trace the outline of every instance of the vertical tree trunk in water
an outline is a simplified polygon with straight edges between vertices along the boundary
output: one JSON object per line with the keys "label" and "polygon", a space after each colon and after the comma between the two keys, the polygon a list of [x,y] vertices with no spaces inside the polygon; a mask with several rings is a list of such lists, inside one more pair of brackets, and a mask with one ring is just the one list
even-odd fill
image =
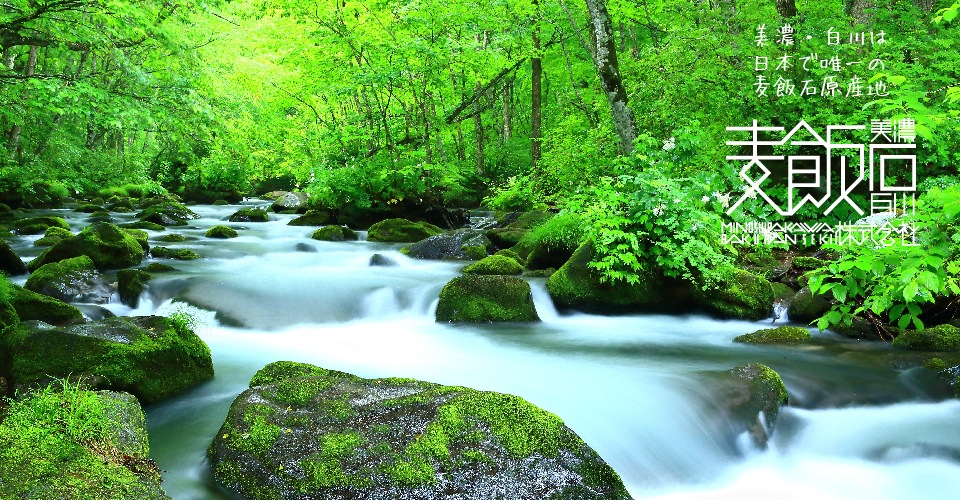
{"label": "vertical tree trunk in water", "polygon": [[781,17],[786,18],[791,18],[797,15],[797,9],[795,4],[795,0],[776,0],[776,8]]}
{"label": "vertical tree trunk in water", "polygon": [[[474,104],[474,120],[476,144],[476,173],[481,176],[485,174],[484,155],[484,136],[482,122],[482,109],[479,97]],[[475,94],[480,92],[481,86],[479,82],[475,86]]]}
{"label": "vertical tree trunk in water", "polygon": [[531,156],[532,160],[531,165],[533,172],[536,172],[541,155],[541,111],[542,97],[541,93],[542,77],[542,68],[540,56],[540,50],[539,7],[538,0],[533,0],[535,11],[534,27],[532,35],[533,55],[531,59]]}
{"label": "vertical tree trunk in water", "polygon": [[611,20],[603,0],[586,0],[590,18],[591,28],[595,49],[592,53],[595,65],[601,81],[601,85],[610,106],[615,129],[621,141],[621,153],[627,155],[632,153],[637,133],[637,127],[633,113],[628,106],[628,98],[620,76]]}
{"label": "vertical tree trunk in water", "polygon": [[[22,160],[22,155],[23,149],[20,143],[22,129],[22,125],[16,123],[10,132],[10,147],[13,155],[18,159]],[[35,75],[38,53],[37,46],[31,45],[29,48],[28,58],[24,74],[27,78]],[[25,104],[29,99],[29,92],[25,91],[23,97]]]}

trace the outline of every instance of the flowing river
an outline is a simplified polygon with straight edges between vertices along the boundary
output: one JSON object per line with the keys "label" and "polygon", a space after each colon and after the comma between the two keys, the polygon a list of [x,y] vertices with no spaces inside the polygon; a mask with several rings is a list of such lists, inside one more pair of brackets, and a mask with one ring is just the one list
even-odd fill
{"label": "flowing river", "polygon": [[[800,347],[763,347],[732,343],[735,336],[769,326],[771,322],[723,321],[701,316],[557,314],[540,278],[530,280],[541,323],[526,325],[451,325],[434,323],[433,312],[440,289],[465,264],[408,259],[397,251],[400,246],[367,242],[329,243],[308,239],[314,228],[286,226],[292,215],[271,215],[271,222],[238,224],[224,222],[239,206],[196,206],[201,217],[188,226],[151,233],[151,245],[193,249],[204,258],[192,262],[167,261],[180,271],[156,275],[136,310],[113,301],[105,307],[116,315],[165,314],[186,308],[198,319],[197,332],[212,349],[216,379],[178,397],[146,408],[153,457],[164,472],[164,489],[175,499],[229,498],[210,481],[205,452],[233,401],[260,367],[277,360],[302,361],[367,377],[407,377],[518,395],[560,416],[618,472],[635,498],[696,499],[776,497],[782,499],[884,499],[935,498],[960,490],[960,401],[952,399],[934,373],[920,368],[898,369],[898,355],[884,343],[848,341],[831,333],[814,333],[815,343]],[[754,449],[747,438],[734,436],[702,374],[759,361],[781,373],[790,395],[767,450]],[[241,236],[227,241],[204,238],[205,229],[223,223],[239,229]],[[77,231],[87,215],[56,209]],[[396,266],[371,268],[368,261],[375,252],[390,258]],[[16,251],[35,257],[31,236],[13,243]],[[188,237],[184,243],[162,243],[156,238],[174,231]]]}

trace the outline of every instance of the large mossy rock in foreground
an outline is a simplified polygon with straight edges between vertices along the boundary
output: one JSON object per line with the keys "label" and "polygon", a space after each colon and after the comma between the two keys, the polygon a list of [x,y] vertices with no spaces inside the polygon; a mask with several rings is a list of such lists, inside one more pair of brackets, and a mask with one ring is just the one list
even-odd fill
{"label": "large mossy rock in foreground", "polygon": [[479,260],[488,255],[488,250],[491,246],[491,242],[482,231],[471,229],[459,229],[426,238],[401,249],[401,252],[411,257],[419,259],[448,260]]}
{"label": "large mossy rock in foreground", "polygon": [[166,318],[157,316],[118,317],[59,328],[38,321],[26,321],[6,330],[0,337],[0,353],[0,373],[10,374],[15,384],[28,384],[45,381],[48,377],[89,376],[102,381],[101,387],[131,392],[143,402],[152,402],[168,398],[213,377],[213,368],[209,348],[193,331]]}
{"label": "large mossy rock in foreground", "polygon": [[99,276],[93,263],[89,257],[84,255],[47,264],[34,271],[27,280],[24,287],[28,290],[69,302],[97,288],[100,281]]}
{"label": "large mossy rock in foreground", "polygon": [[40,390],[12,403],[6,416],[0,425],[0,498],[67,499],[169,499],[160,486],[161,479],[157,465],[150,460],[145,417],[137,400],[129,394],[103,391],[96,392],[72,387]]}
{"label": "large mossy rock in foreground", "polygon": [[701,307],[712,313],[725,318],[747,319],[754,320],[767,318],[771,316],[774,297],[773,289],[769,281],[762,277],[745,270],[737,269],[732,269],[729,275],[723,282],[716,284],[713,288],[701,290],[695,289],[693,295],[694,301]]}
{"label": "large mossy rock in foreground", "polygon": [[63,240],[48,249],[28,264],[29,269],[33,271],[46,264],[84,255],[88,256],[98,269],[119,269],[139,265],[145,252],[137,239],[113,224],[99,222],[85,228],[77,235]]}
{"label": "large mossy rock in foreground", "polygon": [[396,218],[383,220],[369,227],[367,239],[370,241],[383,242],[410,243],[419,241],[428,237],[443,233],[442,229],[432,224],[425,222],[415,222],[405,219]]}
{"label": "large mossy rock in foreground", "polygon": [[521,278],[509,276],[485,275],[466,275],[455,278],[446,284],[440,293],[436,314],[436,322],[516,322],[539,321],[532,297],[532,293],[529,284]]}
{"label": "large mossy rock in foreground", "polygon": [[587,445],[556,416],[514,396],[405,379],[366,379],[301,363],[279,362],[265,366],[251,379],[250,388],[237,397],[208,452],[216,481],[246,498],[450,499],[630,499],[617,474]]}
{"label": "large mossy rock in foreground", "polygon": [[593,312],[608,313],[622,313],[682,310],[686,306],[688,287],[685,283],[648,273],[639,276],[640,281],[635,284],[601,282],[600,273],[588,266],[594,256],[594,248],[592,242],[586,242],[580,246],[569,260],[547,280],[547,288],[557,307]]}
{"label": "large mossy rock in foreground", "polygon": [[942,324],[931,328],[927,328],[921,331],[913,330],[903,330],[899,334],[892,342],[892,346],[900,349],[922,351],[949,352],[956,352],[960,351],[960,329],[949,324]]}
{"label": "large mossy rock in foreground", "polygon": [[783,344],[802,343],[809,342],[811,338],[810,332],[804,328],[784,325],[774,328],[763,329],[735,337],[733,342],[759,344]]}
{"label": "large mossy rock in foreground", "polygon": [[9,302],[21,320],[37,320],[52,324],[62,324],[82,321],[83,317],[81,311],[75,307],[55,298],[28,290],[11,283],[9,295]]}

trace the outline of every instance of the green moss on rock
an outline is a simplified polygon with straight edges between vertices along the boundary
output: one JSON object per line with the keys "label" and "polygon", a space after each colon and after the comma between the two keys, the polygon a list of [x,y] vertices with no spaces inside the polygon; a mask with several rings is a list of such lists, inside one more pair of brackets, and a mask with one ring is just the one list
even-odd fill
{"label": "green moss on rock", "polygon": [[212,227],[206,231],[205,236],[209,238],[218,238],[223,239],[234,238],[239,236],[238,232],[232,228],[224,225],[218,225]]}
{"label": "green moss on rock", "polygon": [[316,230],[311,236],[312,239],[323,241],[332,241],[336,242],[343,241],[354,241],[358,240],[358,234],[354,231],[346,227],[337,225],[328,225]]}
{"label": "green moss on rock", "polygon": [[809,287],[805,286],[798,291],[789,302],[788,313],[790,320],[808,324],[813,322],[820,318],[825,313],[830,310],[831,302],[829,297],[821,294],[817,295],[813,295]]}
{"label": "green moss on rock", "polygon": [[383,242],[408,243],[416,242],[443,232],[441,228],[426,222],[415,222],[405,219],[395,218],[381,221],[369,227],[367,239],[370,241]]}
{"label": "green moss on rock", "polygon": [[265,209],[257,207],[259,208],[248,208],[240,209],[229,217],[229,222],[266,222],[270,219],[268,213]]}
{"label": "green moss on rock", "polygon": [[828,264],[828,262],[815,257],[803,256],[796,256],[792,262],[792,267],[799,270],[804,271],[815,270]]}
{"label": "green moss on rock", "polygon": [[144,269],[148,272],[153,273],[160,273],[173,272],[178,270],[176,268],[167,264],[159,263],[151,263]]}
{"label": "green moss on rock", "polygon": [[724,374],[723,384],[717,392],[720,401],[730,414],[733,422],[739,422],[744,425],[756,444],[766,448],[770,430],[774,428],[782,406],[788,403],[788,394],[781,378],[774,370],[763,364],[750,364],[736,367]]}
{"label": "green moss on rock", "polygon": [[491,243],[482,231],[467,228],[463,228],[428,237],[404,247],[399,251],[413,258],[437,260],[479,260],[487,256]]}
{"label": "green moss on rock", "polygon": [[23,234],[28,235],[44,233],[49,227],[58,227],[63,229],[69,231],[70,227],[68,223],[63,218],[48,216],[37,217],[22,219],[15,221],[12,226],[18,234]]}
{"label": "green moss on rock", "polygon": [[[515,396],[433,384],[410,379],[366,379],[301,363],[279,362],[264,367],[251,382],[251,387],[236,399],[208,452],[216,481],[241,496],[256,498],[326,498],[345,492],[356,498],[485,499],[506,495],[512,499],[573,498],[588,499],[625,499],[630,498],[616,473],[557,417]],[[317,393],[290,405],[274,398],[284,386],[314,388]]]}
{"label": "green moss on rock", "polygon": [[178,260],[192,260],[199,259],[200,255],[193,251],[188,249],[163,247],[158,247],[151,249],[151,255],[157,258],[166,258]]}
{"label": "green moss on rock", "polygon": [[927,328],[921,331],[915,330],[903,330],[892,342],[893,347],[906,350],[925,351],[952,352],[960,351],[960,329],[948,324],[943,324],[931,328]]}
{"label": "green moss on rock", "polygon": [[29,270],[17,253],[13,251],[9,244],[5,241],[0,240],[0,271],[10,276],[15,276],[25,274]]}
{"label": "green moss on rock", "polygon": [[332,220],[331,212],[319,210],[309,210],[301,216],[291,220],[287,225],[296,226],[323,226],[329,224]]}
{"label": "green moss on rock", "polygon": [[138,265],[142,260],[144,251],[137,239],[125,232],[117,226],[103,222],[98,222],[82,230],[79,234],[63,240],[44,252],[27,265],[33,271],[46,264],[84,255],[89,257],[98,269],[119,269]]}
{"label": "green moss on rock", "polygon": [[31,291],[16,285],[11,285],[9,299],[10,304],[15,310],[19,318],[25,321],[30,320],[37,320],[52,324],[63,324],[81,321],[83,317],[79,309],[53,297]]}
{"label": "green moss on rock", "polygon": [[158,240],[159,241],[170,243],[182,242],[186,241],[186,237],[184,235],[175,233],[170,233],[172,234],[167,234],[159,237]]}
{"label": "green moss on rock", "polygon": [[502,249],[498,251],[493,255],[505,256],[512,259],[522,266],[525,262],[523,258],[516,252],[510,249]]}
{"label": "green moss on rock", "polygon": [[522,266],[515,260],[505,256],[499,255],[492,255],[484,258],[463,268],[462,272],[466,274],[493,275],[519,275],[523,270]]}
{"label": "green moss on rock", "polygon": [[144,221],[139,221],[137,222],[120,224],[119,227],[126,229],[150,230],[156,231],[164,231],[166,228],[162,225],[150,222]]}
{"label": "green moss on rock", "polygon": [[27,280],[24,287],[28,290],[66,301],[71,300],[84,291],[94,287],[98,276],[93,261],[88,257],[82,254],[81,256],[47,264],[34,271]]}
{"label": "green moss on rock", "polygon": [[0,346],[12,355],[4,372],[11,374],[14,384],[28,384],[44,380],[48,377],[93,376],[103,380],[103,387],[131,392],[144,402],[152,402],[168,398],[213,377],[213,368],[209,350],[205,343],[191,330],[166,318],[155,316],[140,317],[118,317],[59,328],[35,321],[22,322],[14,328],[8,330],[0,342]]}
{"label": "green moss on rock", "polygon": [[160,485],[161,481],[158,467],[150,460],[144,413],[136,399],[128,394],[102,391],[98,393],[65,385],[61,388],[47,387],[12,403],[5,418],[0,425],[0,497],[4,498],[139,499],[168,499]]}
{"label": "green moss on rock", "polygon": [[150,248],[148,240],[149,235],[145,230],[137,229],[125,228],[121,228],[123,232],[133,237],[140,245],[144,252],[148,252]]}
{"label": "green moss on rock", "polygon": [[798,343],[807,342],[812,339],[809,331],[803,328],[792,326],[779,326],[781,327],[763,329],[750,333],[741,335],[734,338],[734,342],[745,343],[762,344]]}
{"label": "green moss on rock", "polygon": [[540,321],[534,306],[530,285],[520,278],[509,276],[466,275],[455,278],[446,284],[440,293],[436,316],[438,322],[499,322]]}
{"label": "green moss on rock", "polygon": [[725,318],[749,319],[754,320],[766,318],[770,316],[774,299],[774,293],[770,282],[764,278],[747,271],[734,268],[730,270],[729,276],[711,289],[695,289],[693,296],[696,303],[710,312]]}
{"label": "green moss on rock", "polygon": [[122,270],[117,273],[118,285],[118,291],[121,302],[131,307],[138,307],[139,299],[145,288],[147,283],[152,277],[150,273],[141,270],[133,269]]}

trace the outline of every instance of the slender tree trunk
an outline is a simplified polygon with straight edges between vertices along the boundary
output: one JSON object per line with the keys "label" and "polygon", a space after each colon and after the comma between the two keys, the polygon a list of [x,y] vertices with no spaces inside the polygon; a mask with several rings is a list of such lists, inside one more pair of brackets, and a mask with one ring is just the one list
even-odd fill
{"label": "slender tree trunk", "polygon": [[875,8],[874,4],[869,0],[846,0],[845,9],[846,13],[853,18],[860,24],[868,25],[872,22],[873,16],[872,12],[867,9]]}
{"label": "slender tree trunk", "polygon": [[531,59],[531,158],[531,168],[535,172],[541,157],[541,143],[542,137],[541,133],[542,103],[542,67],[540,55],[539,0],[533,0],[535,11],[534,27],[532,35],[533,55]]}
{"label": "slender tree trunk", "polygon": [[[11,130],[9,144],[13,153],[18,160],[22,160],[23,147],[20,143],[21,139],[22,128],[22,124],[15,124]],[[31,45],[29,48],[28,58],[24,74],[27,77],[34,77],[37,64],[38,53],[37,46]],[[29,101],[29,92],[25,91],[23,97],[24,102]]]}
{"label": "slender tree trunk", "polygon": [[607,98],[610,107],[615,129],[621,141],[621,154],[628,155],[632,153],[637,133],[637,127],[633,113],[628,106],[628,98],[620,75],[614,38],[612,32],[612,25],[610,17],[603,0],[586,0],[590,18],[594,44],[593,58],[601,81],[601,86]]}
{"label": "slender tree trunk", "polygon": [[509,76],[506,80],[504,86],[502,98],[503,104],[503,110],[502,117],[503,121],[502,134],[503,141],[508,142],[512,134],[513,100],[514,76]]}
{"label": "slender tree trunk", "polygon": [[781,17],[786,18],[791,18],[797,15],[797,9],[795,4],[795,0],[776,0],[776,8]]}
{"label": "slender tree trunk", "polygon": [[[482,110],[479,98],[474,105],[474,119],[476,147],[476,152],[475,161],[477,174],[481,176],[485,175],[484,152],[484,134],[482,120]],[[475,92],[479,92],[481,88],[479,81],[475,88]]]}

